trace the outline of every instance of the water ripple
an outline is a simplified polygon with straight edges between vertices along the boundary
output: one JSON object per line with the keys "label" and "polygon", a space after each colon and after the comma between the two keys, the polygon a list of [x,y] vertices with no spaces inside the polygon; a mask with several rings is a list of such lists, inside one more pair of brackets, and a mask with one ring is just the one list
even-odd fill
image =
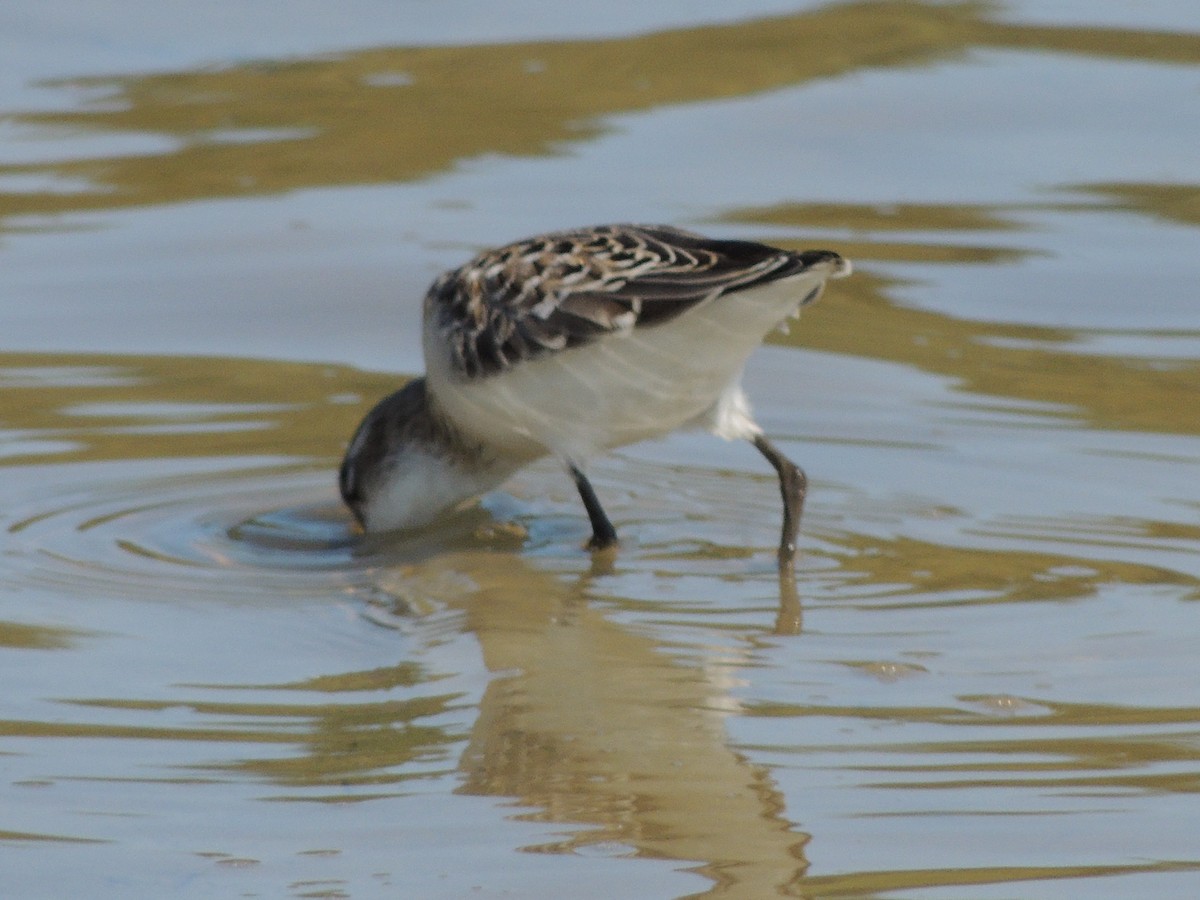
{"label": "water ripple", "polygon": [[[190,463],[192,471],[149,477],[102,477],[78,483],[77,472],[41,471],[77,482],[48,491],[55,478],[39,479],[43,486],[9,508],[5,526],[9,576],[24,582],[78,591],[105,590],[148,597],[170,597],[182,592],[236,595],[240,592],[287,594],[320,592],[360,579],[371,554],[363,558],[348,517],[337,502],[327,469],[289,464],[224,465],[208,460]],[[105,475],[132,468],[131,464],[102,464]]]}

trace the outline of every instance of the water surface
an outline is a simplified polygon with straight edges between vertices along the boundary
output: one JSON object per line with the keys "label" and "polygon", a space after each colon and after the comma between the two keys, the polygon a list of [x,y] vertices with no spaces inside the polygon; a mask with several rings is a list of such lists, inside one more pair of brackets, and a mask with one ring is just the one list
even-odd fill
{"label": "water surface", "polygon": [[[455,15],[360,0],[336,20],[315,6],[198,9],[189,27],[128,7],[70,21],[56,4],[12,3],[0,17],[0,52],[20,76],[0,93],[0,851],[3,896],[612,897],[1193,897],[1199,886],[1200,697],[1194,659],[1200,628],[1200,381],[1198,109],[1200,20],[1186,2],[1147,4],[1133,17],[1083,4],[858,3],[617,6],[603,21],[530,0],[501,22],[491,7],[462,0]],[[582,552],[588,526],[568,479],[550,463],[537,464],[460,516],[404,541],[362,540],[337,502],[333,474],[349,433],[370,404],[419,370],[419,297],[427,281],[477,248],[544,229],[608,220],[667,221],[711,232],[844,252],[857,269],[754,358],[745,379],[763,425],[813,480],[794,585],[773,572],[779,510],[775,479],[752,449],[693,434],[630,448],[597,462],[594,482],[625,542],[611,563]]]}

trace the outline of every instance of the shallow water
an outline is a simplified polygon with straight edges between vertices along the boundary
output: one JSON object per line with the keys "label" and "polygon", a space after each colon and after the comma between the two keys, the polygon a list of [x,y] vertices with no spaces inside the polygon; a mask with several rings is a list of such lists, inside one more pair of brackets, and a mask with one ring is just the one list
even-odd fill
{"label": "shallow water", "polygon": [[[0,895],[7,897],[770,897],[1194,897],[1200,888],[1200,690],[1195,660],[1200,618],[1200,165],[1196,153],[1200,18],[1183,0],[1097,10],[1090,4],[616,4],[607,20],[528,0],[506,16],[471,0],[437,7],[356,0],[335,20],[317,4],[209,5],[181,24],[147,4],[20,3],[0,11],[0,56],[17,69],[0,92]],[[424,283],[477,247],[551,227],[619,219],[672,222],[712,232],[843,251],[857,269],[754,357],[745,381],[764,427],[812,478],[796,583],[781,583],[773,570],[779,511],[775,480],[753,449],[694,434],[626,449],[596,464],[594,482],[625,542],[614,561],[582,552],[588,526],[569,480],[549,462],[535,465],[464,514],[403,542],[355,536],[332,483],[344,442],[369,404],[421,368],[416,326]]]}

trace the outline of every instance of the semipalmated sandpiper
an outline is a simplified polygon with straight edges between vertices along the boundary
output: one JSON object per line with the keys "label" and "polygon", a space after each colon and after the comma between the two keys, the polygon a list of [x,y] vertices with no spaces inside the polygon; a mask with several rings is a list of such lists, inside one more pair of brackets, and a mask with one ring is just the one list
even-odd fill
{"label": "semipalmated sandpiper", "polygon": [[696,425],[725,438],[750,440],[778,473],[784,510],[778,557],[781,568],[791,569],[806,488],[805,474],[770,442],[753,418],[740,384],[744,363],[766,334],[820,295],[826,280],[850,274],[850,263],[828,249],[792,252],[749,241],[710,239],[668,226],[610,225],[538,236],[487,252],[436,279],[425,297],[423,343],[427,372],[375,406],[361,423],[348,448],[338,479],[342,496],[362,526],[370,532],[420,527],[459,503],[494,488],[525,464],[551,453],[561,461],[574,480],[592,525],[591,549],[615,546],[618,536],[584,472],[588,460],[610,449]]}

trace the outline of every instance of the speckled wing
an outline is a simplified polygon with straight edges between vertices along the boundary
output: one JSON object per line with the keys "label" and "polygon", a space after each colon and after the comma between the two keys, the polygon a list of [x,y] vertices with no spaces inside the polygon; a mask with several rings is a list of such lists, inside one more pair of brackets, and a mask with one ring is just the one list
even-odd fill
{"label": "speckled wing", "polygon": [[447,347],[452,365],[469,379],[498,374],[520,363],[628,330],[664,322],[694,306],[722,295],[793,275],[837,255],[824,250],[795,253],[748,241],[714,240],[671,227],[615,225],[539,236],[485,253],[436,280],[425,298],[425,316]]}

